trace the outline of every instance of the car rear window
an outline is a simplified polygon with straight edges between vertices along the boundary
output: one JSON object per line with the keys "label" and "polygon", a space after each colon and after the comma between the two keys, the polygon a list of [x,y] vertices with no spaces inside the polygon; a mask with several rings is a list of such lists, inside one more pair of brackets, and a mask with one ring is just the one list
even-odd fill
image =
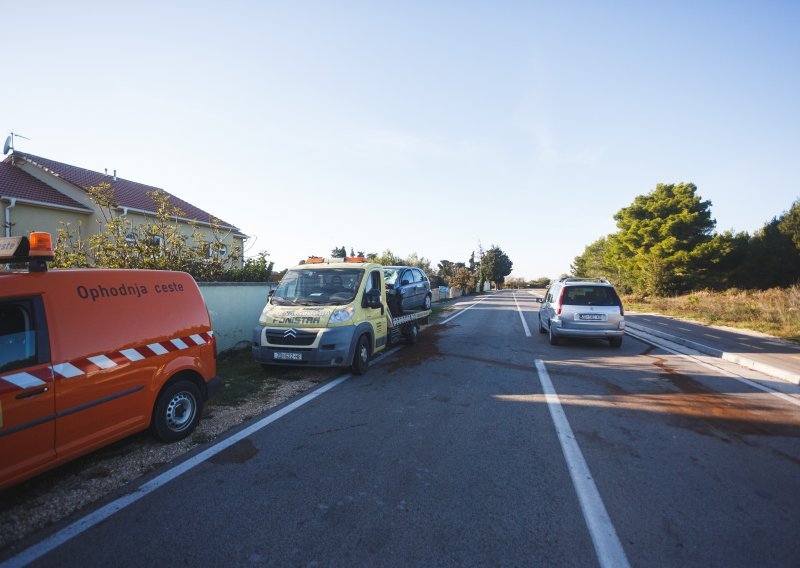
{"label": "car rear window", "polygon": [[570,305],[580,305],[609,306],[620,305],[620,300],[612,288],[605,286],[567,286],[564,291],[563,304]]}

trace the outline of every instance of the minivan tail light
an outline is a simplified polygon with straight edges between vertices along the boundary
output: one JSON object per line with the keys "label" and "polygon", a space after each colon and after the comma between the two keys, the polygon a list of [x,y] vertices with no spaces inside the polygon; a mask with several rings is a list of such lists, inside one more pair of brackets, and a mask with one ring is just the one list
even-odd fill
{"label": "minivan tail light", "polygon": [[556,309],[556,313],[557,315],[561,315],[562,311],[562,305],[565,288],[562,288],[559,295],[557,302]]}

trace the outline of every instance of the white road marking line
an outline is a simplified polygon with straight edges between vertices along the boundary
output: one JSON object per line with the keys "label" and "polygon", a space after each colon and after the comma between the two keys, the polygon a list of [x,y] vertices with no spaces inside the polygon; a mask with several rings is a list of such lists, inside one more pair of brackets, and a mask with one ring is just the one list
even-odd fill
{"label": "white road marking line", "polygon": [[458,312],[442,322],[442,324],[446,324],[478,304],[493,296],[494,295],[487,295],[487,296],[473,303],[467,307],[460,310]]}
{"label": "white road marking line", "polygon": [[531,337],[531,333],[523,314],[523,313],[517,301],[516,293],[512,293],[514,300],[524,328],[525,333],[527,337]]}
{"label": "white road marking line", "polygon": [[109,518],[115,513],[132,504],[234,444],[260,430],[350,378],[350,373],[337,378],[230,437],[223,440],[202,452],[168,470],[140,486],[131,493],[119,498],[82,518],[0,564],[0,568],[28,565],[75,537]]}
{"label": "white road marking line", "polygon": [[536,359],[535,364],[548,406],[568,468],[595,550],[599,563],[603,567],[625,568],[630,566],[627,558],[586,463],[542,360]]}
{"label": "white road marking line", "polygon": [[691,361],[703,367],[739,381],[747,385],[777,397],[796,406],[800,406],[800,399],[794,397],[790,395],[776,391],[749,379],[737,375],[729,371],[706,362],[696,357],[672,349],[653,340],[632,332],[626,329],[627,334],[645,343],[651,344],[658,348]]}

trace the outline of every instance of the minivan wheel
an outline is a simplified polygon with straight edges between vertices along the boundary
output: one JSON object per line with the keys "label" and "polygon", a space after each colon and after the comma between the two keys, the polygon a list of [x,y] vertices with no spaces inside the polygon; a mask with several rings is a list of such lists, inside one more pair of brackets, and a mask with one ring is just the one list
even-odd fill
{"label": "minivan wheel", "polygon": [[369,362],[369,338],[366,333],[359,338],[351,367],[351,371],[356,375],[363,375],[368,370]]}
{"label": "minivan wheel", "polygon": [[553,333],[553,326],[551,325],[549,329],[549,343],[552,345],[558,345],[560,341],[558,337]]}
{"label": "minivan wheel", "polygon": [[195,428],[200,418],[203,402],[199,388],[193,382],[186,380],[180,380],[166,386],[159,395],[155,406],[151,424],[152,431],[159,439],[165,442],[172,442],[180,440],[189,435]]}
{"label": "minivan wheel", "polygon": [[423,310],[427,310],[431,309],[431,297],[430,295],[426,295],[423,306]]}
{"label": "minivan wheel", "polygon": [[620,348],[622,344],[622,337],[613,337],[609,339],[610,346],[613,348]]}

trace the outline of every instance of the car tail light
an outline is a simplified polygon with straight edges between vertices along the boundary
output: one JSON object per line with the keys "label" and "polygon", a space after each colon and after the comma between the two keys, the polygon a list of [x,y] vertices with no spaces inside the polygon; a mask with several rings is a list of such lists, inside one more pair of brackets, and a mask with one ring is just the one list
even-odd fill
{"label": "car tail light", "polygon": [[562,311],[562,305],[565,288],[562,287],[562,288],[559,295],[556,306],[556,313],[557,315],[561,315]]}

